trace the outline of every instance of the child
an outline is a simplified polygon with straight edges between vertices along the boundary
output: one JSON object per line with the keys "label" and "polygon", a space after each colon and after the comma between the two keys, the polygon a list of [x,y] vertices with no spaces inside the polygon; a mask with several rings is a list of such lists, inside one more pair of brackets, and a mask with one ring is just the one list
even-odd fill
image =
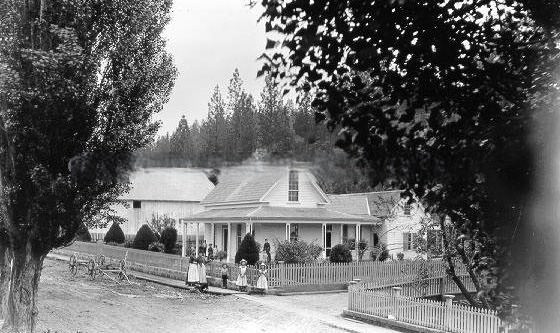
{"label": "child", "polygon": [[256,286],[256,289],[263,293],[267,291],[268,287],[267,276],[266,278],[267,271],[265,263],[261,263],[260,268],[258,271],[259,275]]}
{"label": "child", "polygon": [[224,263],[222,266],[221,271],[222,281],[222,285],[224,289],[227,289],[228,271],[227,265]]}
{"label": "child", "polygon": [[199,282],[199,278],[198,269],[196,261],[194,257],[192,257],[191,256],[187,274],[187,279],[186,284],[191,286]]}
{"label": "child", "polygon": [[245,291],[247,287],[247,278],[246,274],[247,268],[247,262],[244,258],[240,261],[239,272],[238,277],[236,283],[240,291]]}
{"label": "child", "polygon": [[201,292],[203,292],[208,289],[208,284],[206,274],[206,269],[203,257],[199,257],[198,262],[199,287]]}

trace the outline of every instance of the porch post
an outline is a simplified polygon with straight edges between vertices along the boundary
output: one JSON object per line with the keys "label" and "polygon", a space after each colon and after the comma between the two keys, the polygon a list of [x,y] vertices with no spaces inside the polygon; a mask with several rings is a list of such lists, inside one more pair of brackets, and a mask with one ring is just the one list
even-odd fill
{"label": "porch post", "polygon": [[197,222],[196,224],[196,228],[195,243],[196,241],[195,250],[195,257],[198,257],[199,253],[199,224],[201,224]]}
{"label": "porch post", "polygon": [[[211,223],[211,236],[212,246],[216,245],[215,238],[215,223]],[[207,245],[211,245],[208,243],[207,241]]]}
{"label": "porch post", "polygon": [[322,256],[324,258],[326,258],[326,225],[324,222],[322,225],[322,242],[323,244],[322,249],[323,247]]}
{"label": "porch post", "polygon": [[355,227],[355,248],[356,258],[359,262],[359,243],[361,235],[361,226],[358,222]]}
{"label": "porch post", "polygon": [[285,228],[285,240],[288,241],[290,240],[290,232],[291,230],[290,223],[286,223]]}
{"label": "porch post", "polygon": [[228,222],[228,230],[227,249],[224,249],[227,251],[227,255],[226,262],[230,263],[231,253],[231,222]]}
{"label": "porch post", "polygon": [[244,223],[246,224],[246,233],[248,233],[252,234],[252,223],[248,222]]}
{"label": "porch post", "polygon": [[182,221],[182,253],[182,257],[186,257],[187,238],[187,223],[186,221]]}
{"label": "porch post", "polygon": [[340,224],[340,244],[343,244],[343,230],[344,224]]}

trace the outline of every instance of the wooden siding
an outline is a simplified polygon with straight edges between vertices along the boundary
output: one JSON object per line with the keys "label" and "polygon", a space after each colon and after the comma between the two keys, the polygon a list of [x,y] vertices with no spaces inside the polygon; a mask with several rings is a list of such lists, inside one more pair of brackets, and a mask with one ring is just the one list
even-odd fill
{"label": "wooden siding", "polygon": [[299,194],[298,192],[299,202],[288,202],[288,170],[286,170],[285,176],[282,177],[272,189],[263,199],[262,201],[269,202],[271,206],[296,207],[316,207],[320,203],[326,203],[326,202],[317,189],[313,184],[314,178],[307,171],[299,170]]}
{"label": "wooden siding", "polygon": [[[152,218],[152,214],[162,216],[166,215],[176,220],[176,225],[179,235],[182,235],[182,228],[178,220],[183,217],[187,217],[202,211],[204,208],[197,202],[154,201],[141,201],[141,208],[132,208],[132,201],[127,201],[129,207],[127,208],[120,205],[115,205],[116,214],[128,220],[121,227],[124,233],[130,235],[134,235],[142,225],[148,223]],[[196,231],[196,225],[188,225],[187,234],[194,235]],[[90,230],[93,232],[106,233],[110,225],[105,228],[95,229]],[[204,231],[201,227],[200,234],[204,234]]]}

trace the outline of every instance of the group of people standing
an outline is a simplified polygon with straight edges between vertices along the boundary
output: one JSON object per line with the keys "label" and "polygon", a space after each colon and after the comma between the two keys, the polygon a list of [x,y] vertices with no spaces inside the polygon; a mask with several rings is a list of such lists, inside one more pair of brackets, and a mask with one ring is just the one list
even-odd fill
{"label": "group of people standing", "polygon": [[208,289],[208,284],[206,274],[205,258],[201,257],[197,258],[191,257],[187,273],[186,281],[186,285],[198,287],[200,291],[204,291]]}
{"label": "group of people standing", "polygon": [[[245,259],[241,259],[238,271],[238,277],[237,275],[236,285],[240,291],[246,291],[248,286],[247,271],[247,262]],[[259,267],[258,272],[259,276],[257,280],[256,285],[254,288],[256,291],[264,293],[268,290],[268,284],[267,275],[268,271],[265,263],[261,263]],[[228,275],[224,276],[224,270],[222,270],[222,279],[225,289],[227,286],[227,276]],[[226,268],[226,275],[227,273],[227,266],[228,265],[224,264],[222,269]]]}

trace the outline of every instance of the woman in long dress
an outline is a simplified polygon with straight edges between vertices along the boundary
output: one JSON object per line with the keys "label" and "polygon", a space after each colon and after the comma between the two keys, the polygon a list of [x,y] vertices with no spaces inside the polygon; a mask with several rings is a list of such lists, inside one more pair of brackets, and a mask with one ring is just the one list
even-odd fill
{"label": "woman in long dress", "polygon": [[187,285],[194,285],[199,282],[199,276],[198,269],[196,261],[194,257],[191,257],[187,273]]}
{"label": "woman in long dress", "polygon": [[247,287],[247,275],[246,277],[247,269],[247,262],[244,258],[240,261],[239,272],[238,277],[236,283],[240,291],[245,291]]}
{"label": "woman in long dress", "polygon": [[208,284],[206,274],[206,269],[204,261],[205,261],[203,257],[198,258],[198,270],[200,289],[202,291],[206,291],[204,290],[208,289]]}
{"label": "woman in long dress", "polygon": [[255,288],[264,293],[268,290],[268,283],[266,275],[267,273],[266,265],[262,262],[258,271],[259,275],[256,286],[257,287]]}

